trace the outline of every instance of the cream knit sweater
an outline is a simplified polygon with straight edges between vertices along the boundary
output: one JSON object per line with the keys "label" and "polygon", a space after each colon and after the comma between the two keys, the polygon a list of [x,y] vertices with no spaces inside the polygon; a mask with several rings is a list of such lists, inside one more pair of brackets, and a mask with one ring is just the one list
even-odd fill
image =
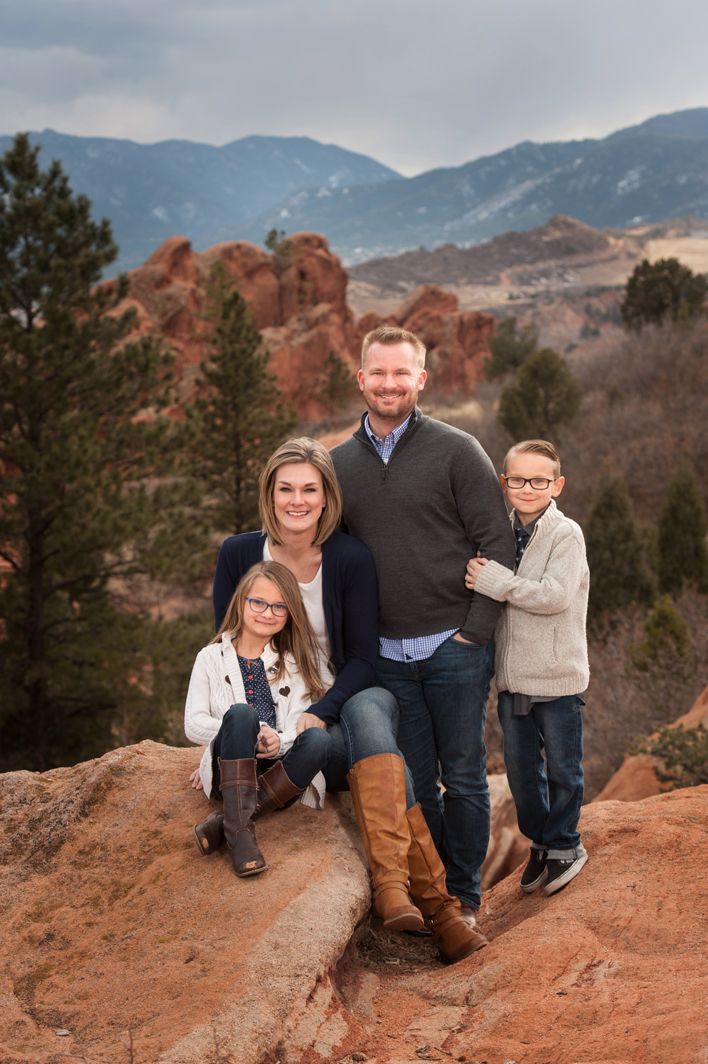
{"label": "cream knit sweater", "polygon": [[583,693],[588,686],[589,670],[585,629],[589,583],[589,575],[583,534],[578,524],[563,515],[552,500],[546,512],[538,519],[516,573],[491,560],[482,568],[475,585],[475,591],[507,604],[497,625],[495,634],[497,690],[522,694],[557,697]]}

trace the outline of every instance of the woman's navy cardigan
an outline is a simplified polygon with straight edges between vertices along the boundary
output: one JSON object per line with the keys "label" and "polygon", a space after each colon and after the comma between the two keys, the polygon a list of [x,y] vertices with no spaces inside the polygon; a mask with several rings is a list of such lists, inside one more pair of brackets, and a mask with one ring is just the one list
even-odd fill
{"label": "woman's navy cardigan", "polygon": [[[310,711],[327,723],[335,723],[339,718],[341,707],[349,697],[376,684],[375,663],[378,653],[378,590],[376,572],[372,556],[365,544],[336,529],[322,546],[323,608],[330,641],[332,661],[336,675],[335,683],[318,703],[313,704]],[[251,566],[262,560],[266,536],[258,531],[231,536],[224,541],[218,555],[213,587],[213,600],[216,630],[220,627],[237,583]]]}

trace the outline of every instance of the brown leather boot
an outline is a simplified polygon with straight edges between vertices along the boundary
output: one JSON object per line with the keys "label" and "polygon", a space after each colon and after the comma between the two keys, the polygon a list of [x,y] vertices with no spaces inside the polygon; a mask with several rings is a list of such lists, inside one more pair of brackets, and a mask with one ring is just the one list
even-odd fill
{"label": "brown leather boot", "polygon": [[[257,777],[257,803],[252,819],[256,819],[264,813],[276,809],[282,809],[302,794],[304,789],[296,786],[289,778],[281,761],[277,761],[270,769]],[[202,822],[194,826],[193,831],[200,853],[207,855],[217,851],[225,842],[222,813],[214,812]]]}
{"label": "brown leather boot", "polygon": [[252,818],[257,804],[257,778],[255,758],[223,760],[219,757],[220,787],[223,797],[223,829],[235,873],[241,877],[259,874],[267,868],[267,864],[258,847]]}
{"label": "brown leather boot", "polygon": [[425,927],[421,912],[411,903],[408,887],[408,853],[411,841],[406,814],[405,781],[403,761],[398,755],[386,753],[371,756],[355,763],[347,777],[373,883],[373,908],[387,929],[399,931],[420,931]]}
{"label": "brown leather boot", "polygon": [[193,831],[200,853],[207,855],[216,851],[224,844],[225,840],[223,825],[223,813],[213,812],[202,822],[193,827]]}
{"label": "brown leather boot", "polygon": [[455,963],[488,944],[488,940],[461,915],[460,900],[447,892],[444,867],[431,836],[420,805],[416,804],[407,811],[411,842],[409,853],[409,862],[411,894],[425,917],[442,960],[448,963]]}
{"label": "brown leather boot", "polygon": [[296,786],[288,776],[281,760],[278,761],[258,777],[257,804],[253,819],[274,809],[281,809],[293,801],[303,793],[304,789]]}

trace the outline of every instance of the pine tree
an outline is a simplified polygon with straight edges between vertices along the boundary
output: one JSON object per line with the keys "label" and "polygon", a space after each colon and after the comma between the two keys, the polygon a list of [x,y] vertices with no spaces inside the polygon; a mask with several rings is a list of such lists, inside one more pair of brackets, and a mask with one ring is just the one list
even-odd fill
{"label": "pine tree", "polygon": [[653,594],[653,582],[643,554],[640,535],[633,519],[629,497],[623,481],[613,478],[604,485],[591,512],[586,531],[587,552],[590,571],[590,590],[589,613],[592,620],[620,609],[633,602],[649,602]]}
{"label": "pine tree", "polygon": [[694,583],[702,592],[708,592],[708,552],[706,548],[706,515],[697,477],[690,467],[682,466],[677,471],[670,484],[659,515],[658,528],[658,575],[660,591],[676,594],[685,583]]}
{"label": "pine tree", "polygon": [[117,606],[116,592],[127,592],[126,578],[145,569],[144,552],[157,554],[157,514],[152,497],[153,479],[161,473],[163,455],[169,453],[165,424],[157,412],[145,417],[144,411],[164,390],[168,358],[149,342],[125,343],[133,316],[114,311],[125,290],[124,282],[96,287],[103,270],[117,255],[107,221],[93,222],[87,198],[73,195],[58,162],[42,172],[26,135],[19,135],[0,163],[0,563],[0,660],[0,767],[45,768],[102,752],[112,744],[111,729],[120,700],[141,698],[140,651],[130,614]]}
{"label": "pine tree", "polygon": [[515,382],[505,387],[500,397],[499,418],[502,425],[515,440],[538,437],[548,439],[554,436],[560,426],[573,420],[580,406],[582,395],[581,387],[561,356],[552,349],[544,348],[531,355],[523,364],[517,375]]}
{"label": "pine tree", "polygon": [[499,322],[489,342],[490,357],[485,363],[485,370],[489,379],[494,379],[519,370],[526,361],[538,348],[538,336],[534,328],[529,325],[518,329],[516,316],[512,316]]}
{"label": "pine tree", "polygon": [[708,288],[708,281],[699,274],[695,274],[675,258],[667,258],[651,263],[646,258],[634,270],[627,282],[625,289],[625,297],[620,309],[624,323],[629,329],[641,329],[644,325],[659,324],[665,321],[686,322],[701,315]]}
{"label": "pine tree", "polygon": [[272,452],[293,430],[296,420],[290,407],[283,404],[273,375],[268,372],[268,360],[259,331],[252,325],[247,305],[241,294],[230,286],[222,267],[216,267],[209,287],[205,337],[208,353],[201,363],[196,397],[188,413],[188,428],[190,439],[190,474],[202,492],[202,518],[212,531],[236,533],[258,527],[258,479],[261,468]]}

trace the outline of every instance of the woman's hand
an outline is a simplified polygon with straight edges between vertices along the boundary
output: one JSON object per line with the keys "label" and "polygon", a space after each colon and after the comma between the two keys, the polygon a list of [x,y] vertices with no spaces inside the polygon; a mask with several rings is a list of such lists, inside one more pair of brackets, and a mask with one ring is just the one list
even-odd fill
{"label": "woman's hand", "polygon": [[474,589],[477,578],[483,566],[487,564],[487,559],[479,556],[469,560],[466,567],[465,586],[469,589]]}
{"label": "woman's hand", "polygon": [[315,727],[323,729],[326,729],[327,725],[324,721],[312,713],[304,712],[297,721],[296,732],[298,735],[310,728]]}
{"label": "woman's hand", "polygon": [[198,766],[190,775],[189,779],[191,787],[198,790],[203,790],[203,784],[200,775],[200,770]]}
{"label": "woman's hand", "polygon": [[280,750],[281,742],[279,734],[273,728],[263,723],[258,734],[257,750],[256,757],[270,759],[276,757]]}

